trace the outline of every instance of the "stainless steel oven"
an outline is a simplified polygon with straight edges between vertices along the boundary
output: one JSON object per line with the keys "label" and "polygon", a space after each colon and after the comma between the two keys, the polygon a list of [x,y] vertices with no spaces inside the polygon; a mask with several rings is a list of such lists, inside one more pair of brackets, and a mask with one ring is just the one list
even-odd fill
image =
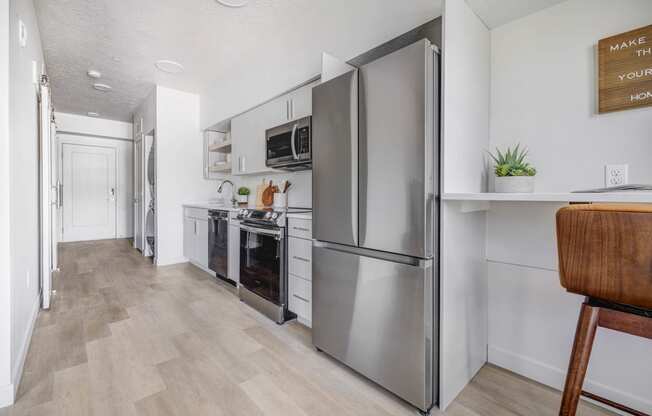
{"label": "stainless steel oven", "polygon": [[240,225],[240,282],[239,297],[246,303],[280,324],[288,318],[287,299],[286,241],[285,227],[280,227],[261,225],[251,221],[243,221]]}
{"label": "stainless steel oven", "polygon": [[295,171],[310,169],[312,165],[312,146],[311,123],[311,117],[306,117],[266,130],[266,166],[278,169]]}

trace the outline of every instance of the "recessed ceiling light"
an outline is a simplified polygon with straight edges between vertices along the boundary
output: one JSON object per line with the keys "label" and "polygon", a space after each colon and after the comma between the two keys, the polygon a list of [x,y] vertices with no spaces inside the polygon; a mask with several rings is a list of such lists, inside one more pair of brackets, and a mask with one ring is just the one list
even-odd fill
{"label": "recessed ceiling light", "polygon": [[87,115],[90,117],[98,117],[99,115],[99,113],[95,112],[87,112]]}
{"label": "recessed ceiling light", "polygon": [[91,78],[97,79],[101,78],[101,74],[100,72],[96,70],[90,69],[89,71],[88,69],[87,75]]}
{"label": "recessed ceiling light", "polygon": [[156,68],[160,70],[167,73],[176,74],[180,73],[184,71],[184,67],[180,63],[170,60],[158,60],[155,64]]}
{"label": "recessed ceiling light", "polygon": [[218,3],[224,6],[229,7],[235,8],[242,7],[248,4],[248,0],[216,0],[217,2]]}
{"label": "recessed ceiling light", "polygon": [[106,84],[99,83],[95,83],[94,85],[93,83],[93,88],[99,91],[103,92],[107,92],[113,89],[112,88],[112,87]]}

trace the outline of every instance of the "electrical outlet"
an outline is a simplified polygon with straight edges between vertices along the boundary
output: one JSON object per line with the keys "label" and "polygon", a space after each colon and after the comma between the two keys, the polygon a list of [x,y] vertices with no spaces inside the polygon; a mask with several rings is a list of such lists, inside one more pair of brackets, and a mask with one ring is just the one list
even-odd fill
{"label": "electrical outlet", "polygon": [[610,187],[624,185],[628,183],[628,164],[621,164],[619,165],[605,165],[605,186]]}

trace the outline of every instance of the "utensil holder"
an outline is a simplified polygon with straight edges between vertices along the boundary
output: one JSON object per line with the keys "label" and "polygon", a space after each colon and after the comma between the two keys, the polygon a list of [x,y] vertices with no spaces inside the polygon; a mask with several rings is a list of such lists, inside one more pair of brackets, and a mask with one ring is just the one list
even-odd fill
{"label": "utensil holder", "polygon": [[287,199],[287,193],[274,193],[273,198],[273,206],[279,208],[286,208],[288,200]]}

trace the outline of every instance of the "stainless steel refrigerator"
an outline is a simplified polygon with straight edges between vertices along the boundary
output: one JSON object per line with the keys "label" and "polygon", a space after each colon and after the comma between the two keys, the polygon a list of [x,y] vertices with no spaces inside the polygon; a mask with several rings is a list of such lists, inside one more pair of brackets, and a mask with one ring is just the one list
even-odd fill
{"label": "stainless steel refrigerator", "polygon": [[424,39],[316,86],[313,90],[313,330],[313,343],[320,350],[337,359],[425,412],[438,402],[438,307],[437,238],[438,200],[439,59],[437,49]]}

